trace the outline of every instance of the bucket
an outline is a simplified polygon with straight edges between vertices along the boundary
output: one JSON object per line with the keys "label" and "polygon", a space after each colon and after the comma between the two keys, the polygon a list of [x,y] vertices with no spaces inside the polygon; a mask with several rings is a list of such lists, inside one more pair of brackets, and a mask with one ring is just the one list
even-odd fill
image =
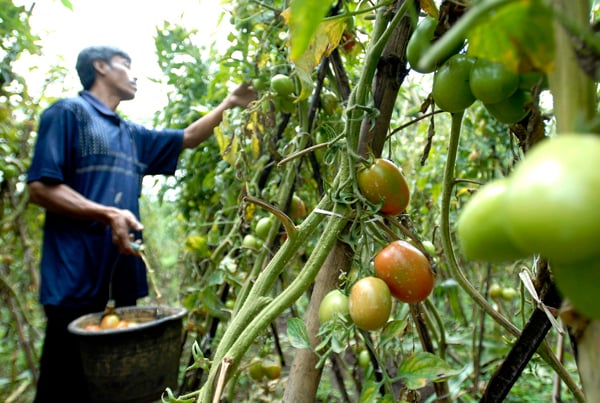
{"label": "bucket", "polygon": [[85,375],[92,403],[146,403],[159,399],[167,387],[175,388],[177,384],[183,337],[183,328],[182,319],[188,310],[177,307],[140,307],[134,306],[114,309],[121,319],[138,324],[130,327],[92,331],[84,329],[87,325],[98,325],[103,312],[84,315],[69,324],[68,329],[78,340]]}

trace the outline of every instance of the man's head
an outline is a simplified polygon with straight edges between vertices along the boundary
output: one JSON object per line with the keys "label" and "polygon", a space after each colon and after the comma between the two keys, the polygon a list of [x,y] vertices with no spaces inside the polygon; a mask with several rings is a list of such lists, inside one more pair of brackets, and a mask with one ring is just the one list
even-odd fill
{"label": "man's head", "polygon": [[92,46],[84,49],[79,53],[76,64],[76,68],[81,82],[85,90],[89,90],[93,84],[96,78],[96,69],[94,65],[95,61],[100,60],[108,64],[111,64],[111,59],[115,56],[119,56],[131,63],[131,57],[125,52],[118,48],[110,46]]}

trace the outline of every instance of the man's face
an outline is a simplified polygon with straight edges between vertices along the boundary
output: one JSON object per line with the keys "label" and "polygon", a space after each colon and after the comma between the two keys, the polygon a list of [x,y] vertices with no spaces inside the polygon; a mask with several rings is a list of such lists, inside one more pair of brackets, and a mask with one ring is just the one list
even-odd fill
{"label": "man's face", "polygon": [[131,63],[124,57],[116,55],[112,57],[108,66],[109,70],[106,78],[113,86],[117,94],[121,100],[129,100],[134,98],[137,90],[137,79],[131,69]]}

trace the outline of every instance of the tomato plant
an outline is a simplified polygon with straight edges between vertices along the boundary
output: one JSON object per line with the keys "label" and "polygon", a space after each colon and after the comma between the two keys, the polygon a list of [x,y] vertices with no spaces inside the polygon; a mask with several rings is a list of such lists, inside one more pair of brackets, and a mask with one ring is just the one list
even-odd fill
{"label": "tomato plant", "polygon": [[391,313],[392,303],[390,290],[386,283],[380,278],[369,276],[360,279],[352,286],[349,297],[349,312],[352,320],[358,328],[365,330],[376,330],[382,328],[387,322]]}
{"label": "tomato plant", "polygon": [[516,166],[510,177],[511,182],[506,197],[506,208],[509,234],[520,248],[531,253],[539,253],[552,261],[569,263],[589,259],[598,256],[598,240],[600,236],[600,176],[593,162],[600,161],[600,138],[594,134],[561,134],[553,138],[547,139],[532,148]]}
{"label": "tomato plant", "polygon": [[528,255],[517,247],[508,232],[508,223],[506,217],[506,196],[509,183],[508,179],[498,179],[483,186],[477,191],[460,211],[456,227],[458,241],[461,252],[466,259],[493,262],[511,261]]}
{"label": "tomato plant", "polygon": [[504,100],[511,96],[517,89],[520,83],[520,78],[518,74],[501,63],[488,60],[489,59],[478,58],[471,69],[469,81],[470,88],[473,94],[476,98],[484,103],[496,103]]}
{"label": "tomato plant", "polygon": [[446,112],[455,113],[463,111],[473,104],[476,99],[471,90],[469,82],[471,70],[475,62],[475,59],[464,54],[457,54],[448,59],[438,70],[434,76],[432,88],[433,99],[438,107]]}
{"label": "tomato plant", "polygon": [[345,317],[349,314],[349,301],[347,296],[337,289],[334,289],[324,296],[319,308],[319,319],[321,324],[323,324],[338,317],[338,316]]}
{"label": "tomato plant", "polygon": [[431,47],[433,43],[436,29],[438,24],[437,18],[427,15],[418,23],[407,44],[406,53],[407,60],[413,70],[422,73],[432,73],[440,65],[453,55],[459,52],[463,45],[463,41],[453,48],[451,47],[436,60],[429,64],[424,66],[420,64],[422,57]]}
{"label": "tomato plant", "polygon": [[392,295],[399,300],[408,303],[414,303],[422,301],[427,298],[433,289],[434,281],[434,277],[427,257],[419,250],[408,242],[401,240],[396,240],[389,244],[376,254],[374,261],[375,272],[378,277],[385,281],[389,288]]}
{"label": "tomato plant", "polygon": [[361,192],[371,203],[378,204],[382,203],[379,211],[384,214],[391,215],[397,215],[405,211],[409,203],[410,197],[410,192],[405,178],[400,169],[392,162],[386,159],[378,158],[368,167],[359,168],[357,175],[357,181],[358,187]]}

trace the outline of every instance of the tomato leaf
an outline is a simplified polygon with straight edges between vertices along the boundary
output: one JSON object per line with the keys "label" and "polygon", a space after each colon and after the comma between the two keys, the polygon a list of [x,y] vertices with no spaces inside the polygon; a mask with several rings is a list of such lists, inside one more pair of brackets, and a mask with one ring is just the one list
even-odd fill
{"label": "tomato leaf", "polygon": [[537,70],[547,73],[552,69],[555,49],[554,42],[553,19],[552,10],[539,0],[519,0],[506,5],[489,14],[470,30],[467,35],[469,44],[467,53],[472,56],[484,58],[504,64],[512,70],[521,73]]}
{"label": "tomato leaf", "polygon": [[308,47],[310,42],[320,23],[330,9],[333,2],[332,0],[292,0],[289,10],[289,18],[286,19],[290,30],[290,55],[293,61],[303,54]]}
{"label": "tomato leaf", "polygon": [[301,319],[297,318],[291,318],[288,322],[287,327],[287,331],[288,337],[292,346],[296,348],[303,349],[309,349],[311,348],[308,336],[308,333],[304,323]]}
{"label": "tomato leaf", "polygon": [[379,345],[383,345],[388,341],[396,339],[400,339],[405,332],[407,328],[407,322],[404,320],[394,320],[387,323],[381,333]]}
{"label": "tomato leaf", "polygon": [[379,390],[380,384],[370,379],[365,382],[360,398],[359,402],[373,402],[378,401],[379,397]]}
{"label": "tomato leaf", "polygon": [[453,370],[444,360],[433,354],[426,352],[417,352],[402,361],[398,369],[398,375],[404,382],[409,389],[418,389],[424,387],[429,380],[433,382],[442,380],[454,375],[459,372]]}

